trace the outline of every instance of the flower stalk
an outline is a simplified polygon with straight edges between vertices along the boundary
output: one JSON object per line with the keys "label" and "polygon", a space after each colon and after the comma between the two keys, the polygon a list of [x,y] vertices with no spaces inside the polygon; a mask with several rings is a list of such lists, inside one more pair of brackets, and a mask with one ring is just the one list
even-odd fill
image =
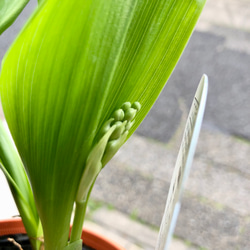
{"label": "flower stalk", "polygon": [[[4,57],[0,77],[0,90],[2,105],[9,128],[17,149],[19,160],[12,164],[23,176],[20,181],[19,175],[11,175],[6,164],[0,165],[9,180],[11,187],[23,188],[27,194],[28,206],[34,210],[34,228],[32,224],[33,218],[27,218],[26,228],[29,235],[42,236],[37,233],[41,221],[44,236],[45,250],[71,249],[73,245],[79,245],[79,232],[83,221],[87,203],[91,190],[100,171],[133,133],[145,117],[154,103],[175,67],[187,43],[205,3],[205,0],[126,0],[87,0],[83,1],[73,0],[46,0],[39,1],[39,5]],[[76,221],[73,225],[71,243],[68,243],[71,213],[76,202]],[[17,201],[21,197],[20,192],[12,192]],[[8,150],[1,153],[1,160],[5,158]],[[19,181],[29,183],[22,186]],[[11,145],[3,144],[7,149]],[[23,205],[18,205],[21,211]]]}

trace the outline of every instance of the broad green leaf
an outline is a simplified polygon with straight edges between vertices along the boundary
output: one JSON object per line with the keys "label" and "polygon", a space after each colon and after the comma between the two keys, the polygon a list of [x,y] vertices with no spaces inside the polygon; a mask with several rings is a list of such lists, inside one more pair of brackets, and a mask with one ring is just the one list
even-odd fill
{"label": "broad green leaf", "polygon": [[142,107],[135,117],[131,128],[127,131],[128,137],[122,140],[122,144],[137,128],[151,108],[168,79],[176,64],[191,34],[206,0],[126,0],[90,0],[80,1],[66,0],[62,1],[50,0],[43,3],[29,21],[4,58],[0,81],[1,96],[4,112],[12,134],[30,179],[40,217],[43,225],[46,250],[59,249],[67,245],[68,229],[72,209],[81,179],[84,174],[87,158],[100,139],[100,132],[104,125],[123,104],[139,102]]}
{"label": "broad green leaf", "polygon": [[30,0],[0,0],[0,34],[8,28],[15,20],[22,11],[29,1]]}
{"label": "broad green leaf", "polygon": [[[0,169],[2,170],[6,177],[14,199],[28,233],[32,238],[36,238],[41,236],[40,225],[39,227],[40,222],[35,205],[34,199],[28,179],[26,174],[21,160],[18,154],[10,136],[7,130],[0,119]],[[39,246],[40,244],[34,241],[32,241],[33,244]]]}

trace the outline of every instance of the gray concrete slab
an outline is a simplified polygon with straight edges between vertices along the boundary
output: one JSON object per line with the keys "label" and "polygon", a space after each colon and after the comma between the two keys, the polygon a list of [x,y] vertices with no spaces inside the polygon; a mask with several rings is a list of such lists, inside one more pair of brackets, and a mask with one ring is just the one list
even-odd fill
{"label": "gray concrete slab", "polygon": [[[241,235],[241,218],[233,211],[229,209],[221,209],[216,210],[213,206],[203,203],[199,200],[191,199],[193,198],[189,197],[185,199],[184,198],[181,211],[175,233],[180,237],[184,239],[189,239],[192,243],[197,245],[206,249],[225,249],[232,250],[239,249],[242,240]],[[249,242],[248,245],[249,248]]]}
{"label": "gray concrete slab", "polygon": [[179,123],[184,110],[189,109],[193,97],[200,78],[204,72],[209,76],[209,88],[207,106],[204,121],[204,125],[212,129],[221,131],[225,133],[236,135],[243,138],[250,139],[250,76],[249,66],[250,64],[250,54],[248,50],[238,50],[236,45],[229,46],[228,43],[234,44],[231,37],[245,37],[245,42],[248,41],[248,49],[250,46],[250,34],[242,31],[227,28],[225,33],[217,31],[215,32],[205,32],[195,31],[175,70],[153,108],[137,132],[138,134],[165,142],[169,140],[174,133]]}
{"label": "gray concrete slab", "polygon": [[[234,168],[233,163],[237,161],[240,166],[243,162],[249,169],[249,162],[246,162],[245,158],[237,154],[233,154],[225,161],[220,158],[220,149],[222,152],[230,152],[230,148],[244,148],[247,153],[250,148],[250,144],[246,142],[230,137],[216,133],[207,132],[203,129],[199,142],[197,154],[194,160],[193,166],[184,196],[183,203],[176,230],[176,236],[184,240],[192,242],[192,244],[198,247],[206,247],[206,249],[240,249],[242,245],[250,247],[246,234],[241,233],[247,231],[249,224],[249,219],[250,214],[248,197],[250,188],[250,178],[249,174],[244,174],[236,167]],[[160,143],[134,134],[130,139],[118,153],[106,168],[102,172],[98,178],[93,191],[92,197],[97,200],[111,204],[117,209],[145,223],[156,226],[160,225],[161,220],[167,196],[177,150],[175,143],[166,144]],[[218,149],[216,137],[224,146]],[[210,148],[214,150],[218,153],[207,154]]]}

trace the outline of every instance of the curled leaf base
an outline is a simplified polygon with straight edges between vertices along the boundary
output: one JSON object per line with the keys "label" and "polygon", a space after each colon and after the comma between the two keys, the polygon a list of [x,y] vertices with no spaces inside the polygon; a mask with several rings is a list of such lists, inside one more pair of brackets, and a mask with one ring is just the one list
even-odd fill
{"label": "curled leaf base", "polygon": [[78,240],[76,241],[75,241],[71,243],[67,246],[64,248],[62,249],[65,250],[82,250],[82,240]]}

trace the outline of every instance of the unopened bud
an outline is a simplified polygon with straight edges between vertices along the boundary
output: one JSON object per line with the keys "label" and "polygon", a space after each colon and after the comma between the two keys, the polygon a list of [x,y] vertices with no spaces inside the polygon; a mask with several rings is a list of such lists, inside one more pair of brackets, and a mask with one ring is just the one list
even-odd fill
{"label": "unopened bud", "polygon": [[99,133],[99,139],[105,134],[106,134],[111,127],[111,124],[114,120],[114,118],[112,118],[110,119],[104,123],[102,127],[101,128],[100,132]]}
{"label": "unopened bud", "polygon": [[121,109],[119,109],[115,111],[112,116],[115,120],[116,121],[122,121],[124,119],[124,115],[125,115],[123,110]]}
{"label": "unopened bud", "polygon": [[130,102],[126,102],[122,105],[121,110],[122,108],[125,112],[126,111],[131,107],[131,103]]}
{"label": "unopened bud", "polygon": [[114,131],[111,135],[109,139],[109,141],[118,139],[123,133],[125,131],[125,127],[127,122],[126,121],[122,123],[121,121],[117,121],[114,126],[116,126],[115,130]]}
{"label": "unopened bud", "polygon": [[138,112],[141,108],[141,104],[138,102],[134,102],[131,107],[137,110]]}
{"label": "unopened bud", "polygon": [[124,121],[125,120],[129,121],[133,120],[137,112],[137,110],[132,108],[129,108],[129,109],[125,111]]}

